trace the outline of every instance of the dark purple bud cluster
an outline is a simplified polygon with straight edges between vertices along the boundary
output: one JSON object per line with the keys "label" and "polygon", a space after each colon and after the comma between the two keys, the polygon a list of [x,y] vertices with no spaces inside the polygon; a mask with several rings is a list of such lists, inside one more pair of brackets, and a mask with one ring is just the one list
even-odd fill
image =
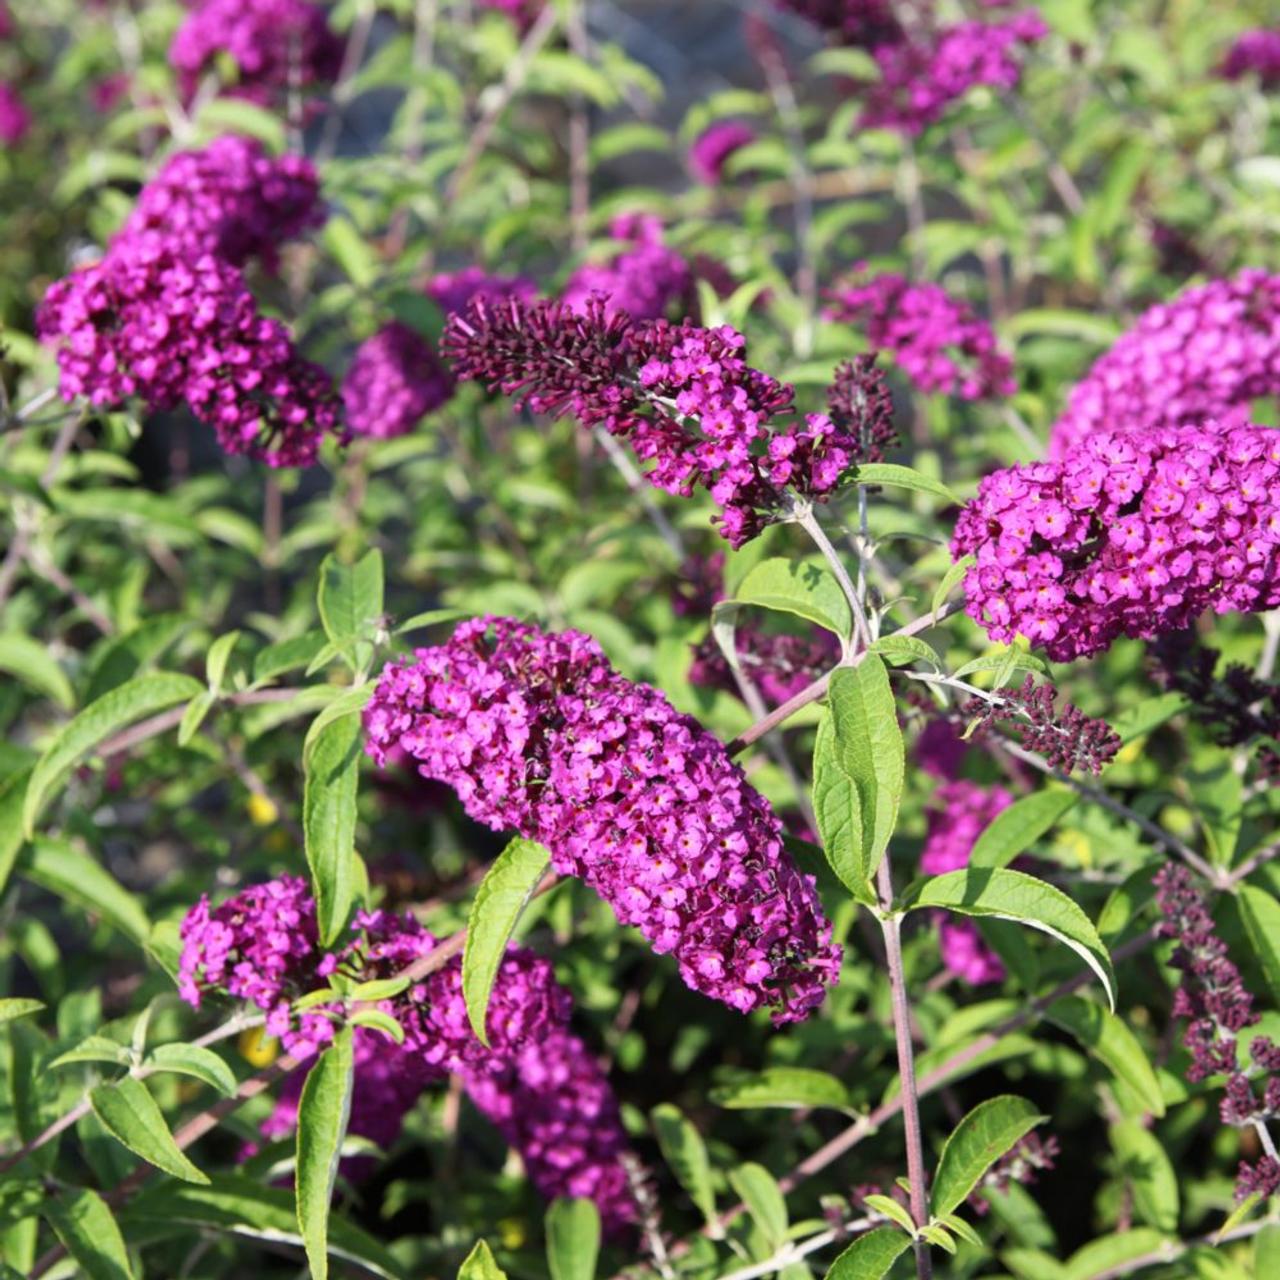
{"label": "dark purple bud cluster", "polygon": [[[1156,900],[1162,919],[1158,929],[1161,936],[1176,941],[1169,964],[1184,975],[1174,997],[1172,1015],[1187,1019],[1183,1042],[1191,1058],[1185,1074],[1195,1084],[1215,1075],[1226,1075],[1220,1112],[1223,1123],[1237,1127],[1262,1125],[1280,1113],[1280,1048],[1268,1036],[1254,1036],[1249,1044],[1252,1067],[1244,1070],[1239,1060],[1238,1037],[1242,1031],[1260,1021],[1253,1000],[1217,931],[1204,897],[1185,866],[1174,862],[1161,869],[1155,878]],[[1242,1199],[1260,1189],[1270,1195],[1280,1184],[1280,1167],[1267,1155],[1253,1167],[1242,1162],[1237,1182],[1237,1198]]]}
{"label": "dark purple bud cluster", "polygon": [[1024,1137],[990,1167],[968,1199],[968,1203],[979,1215],[985,1215],[991,1207],[986,1194],[1005,1192],[1011,1184],[1034,1185],[1040,1173],[1054,1168],[1061,1149],[1058,1140],[1052,1135],[1043,1136],[1032,1132]]}
{"label": "dark purple bud cluster", "polygon": [[1065,773],[1083,769],[1097,774],[1115,755],[1122,745],[1119,736],[1105,721],[1085,714],[1068,701],[1056,706],[1057,690],[1048,682],[1037,684],[1029,674],[1020,687],[1004,689],[990,698],[972,698],[962,709],[962,713],[983,727],[1003,722],[1016,733],[1024,747],[1043,756],[1050,766]]}
{"label": "dark purple bud cluster", "polygon": [[828,416],[838,429],[857,441],[853,459],[858,463],[883,461],[886,452],[900,442],[893,420],[893,402],[883,371],[876,364],[876,352],[857,356],[837,367],[833,382],[827,392]]}
{"label": "dark purple bud cluster", "polygon": [[859,441],[824,415],[809,415],[804,423],[775,424],[777,415],[792,413],[793,389],[744,363],[744,337],[728,325],[713,329],[662,321],[633,322],[596,295],[577,310],[560,303],[474,300],[464,314],[451,314],[441,345],[460,379],[480,381],[540,413],[573,414],[585,427],[599,426],[628,441],[648,467],[647,478],[656,487],[687,498],[700,486],[722,507],[716,520],[724,537],[737,548],[779,517],[785,487],[807,499],[827,498],[853,465]]}

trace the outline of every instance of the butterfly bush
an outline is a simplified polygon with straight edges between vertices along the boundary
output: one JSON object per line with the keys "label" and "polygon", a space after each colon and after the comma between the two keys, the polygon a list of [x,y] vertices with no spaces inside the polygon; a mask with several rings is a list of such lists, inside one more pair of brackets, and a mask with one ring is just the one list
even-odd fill
{"label": "butterfly bush", "polygon": [[1010,92],[1018,86],[1022,76],[1021,57],[1025,46],[1042,39],[1049,31],[1037,12],[1032,9],[995,22],[967,21],[941,29],[927,36],[878,45],[871,51],[881,73],[878,80],[866,87],[862,126],[896,129],[914,136],[942,117],[948,107],[977,85]]}
{"label": "butterfly bush", "polygon": [[906,35],[895,13],[892,0],[774,0],[777,7],[794,13],[806,19],[835,39],[838,43],[854,47],[874,48],[880,45],[897,43]]}
{"label": "butterfly bush", "polygon": [[756,133],[750,126],[740,121],[719,121],[706,128],[694,141],[689,150],[688,161],[691,172],[701,182],[710,186],[718,185],[723,181],[725,164],[733,154],[756,139]]}
{"label": "butterfly bush", "polygon": [[610,236],[625,245],[606,262],[586,262],[568,278],[562,293],[562,301],[574,311],[584,311],[591,300],[598,296],[604,299],[606,313],[622,312],[636,320],[656,320],[666,315],[676,304],[686,311],[692,295],[693,273],[684,257],[664,243],[662,225],[658,219],[644,214],[624,214],[610,223]]}
{"label": "butterfly bush", "polygon": [[[1220,1111],[1223,1122],[1234,1127],[1261,1126],[1280,1115],[1280,1049],[1268,1035],[1254,1035],[1249,1044],[1250,1066],[1242,1066],[1239,1053],[1239,1034],[1259,1022],[1253,997],[1229,956],[1202,895],[1186,867],[1174,862],[1162,868],[1155,877],[1157,905],[1161,915],[1158,933],[1176,942],[1169,964],[1183,976],[1174,996],[1173,1017],[1187,1019],[1183,1042],[1190,1056],[1185,1075],[1193,1085],[1220,1074],[1226,1077]],[[1252,1194],[1268,1196],[1280,1191],[1280,1162],[1268,1154],[1254,1163],[1240,1162],[1235,1193],[1240,1201]]]}
{"label": "butterfly bush", "polygon": [[1135,432],[1101,432],[1088,437],[1064,461],[1018,465],[987,475],[957,521],[951,546],[954,558],[976,557],[965,578],[968,612],[993,639],[1008,642],[1020,633],[1043,647],[1051,659],[1062,661],[1103,651],[1118,637],[1147,638],[1186,627],[1204,612],[1253,612],[1280,604],[1280,583],[1276,579],[1276,545],[1280,540],[1280,511],[1274,495],[1280,462],[1280,436],[1266,428],[1208,422],[1200,426]]}
{"label": "butterfly bush", "polygon": [[992,399],[1011,395],[1016,389],[1011,358],[1001,350],[989,325],[966,303],[949,295],[941,286],[931,283],[913,284],[897,273],[884,273],[863,279],[855,278],[828,291],[828,318],[860,327],[873,347],[892,351],[899,366],[919,390],[957,396],[966,400]]}
{"label": "butterfly bush", "polygon": [[196,0],[169,47],[168,59],[177,74],[184,100],[193,100],[204,77],[217,71],[220,60],[227,60],[235,67],[236,79],[229,89],[232,94],[265,106],[284,105],[291,85],[307,91],[331,83],[337,76],[343,56],[343,43],[328,25],[324,8],[305,0]]}
{"label": "butterfly bush", "polygon": [[1280,85],[1280,29],[1259,28],[1244,32],[1234,41],[1222,64],[1222,74],[1229,79],[1238,80],[1255,73],[1262,88],[1270,89]]}
{"label": "butterfly bush", "polygon": [[[500,963],[486,1015],[487,1047],[473,1034],[463,997],[461,959],[454,957],[378,1007],[399,1021],[405,1036],[400,1045],[373,1028],[357,1026],[353,1033],[356,1079],[349,1130],[386,1148],[396,1140],[404,1118],[426,1088],[454,1073],[525,1161],[533,1185],[550,1197],[562,1194],[595,1198],[606,1227],[614,1233],[636,1218],[623,1161],[629,1150],[612,1090],[584,1044],[567,1030],[572,1003],[568,992],[555,981],[549,961],[511,945]],[[179,993],[197,1008],[208,991],[248,1001],[267,1012],[267,1028],[303,1066],[334,1034],[323,1007],[294,1012],[292,1002],[340,972],[360,982],[396,977],[437,950],[440,941],[411,917],[380,911],[357,912],[348,942],[335,952],[319,947],[314,901],[302,879],[285,877],[245,889],[214,909],[203,896],[180,925]],[[304,1069],[290,1075],[261,1131],[265,1138],[283,1137],[295,1127]],[[369,1166],[352,1162],[347,1171],[358,1176]]]}
{"label": "butterfly bush", "polygon": [[474,299],[464,314],[452,314],[441,344],[459,380],[474,380],[512,396],[536,413],[572,414],[586,427],[600,427],[629,442],[648,467],[647,481],[666,492],[688,497],[700,486],[722,508],[714,522],[733,547],[741,546],[782,515],[785,488],[807,499],[823,500],[836,489],[859,454],[860,423],[840,427],[827,415],[808,415],[803,423],[775,424],[772,419],[792,413],[793,389],[745,363],[745,338],[728,325],[712,329],[657,321],[637,323],[592,297],[581,313],[555,300],[525,304],[514,298],[491,306],[483,299]]}
{"label": "butterfly bush", "polygon": [[268,156],[259,141],[234,135],[219,137],[202,150],[180,152],[169,159],[145,184],[124,229],[125,238],[152,231],[163,235],[174,251],[197,256],[210,254],[240,268],[256,258],[271,272],[277,270],[280,245],[323,223],[317,174],[310,160],[299,155]]}
{"label": "butterfly bush", "polygon": [[673,952],[686,985],[743,1012],[769,1007],[777,1024],[801,1019],[817,1006],[838,975],[839,959],[810,878],[800,874],[784,854],[780,822],[718,742],[690,717],[675,711],[660,690],[627,680],[612,669],[594,640],[578,632],[545,633],[510,619],[487,617],[460,624],[448,643],[387,664],[364,715],[367,751],[379,764],[396,744],[416,760],[422,775],[452,785],[472,819],[544,843],[558,872],[581,877],[608,902],[621,922],[638,928],[659,953]]}
{"label": "butterfly bush", "polygon": [[1091,433],[1195,425],[1207,418],[1225,419],[1233,414],[1247,421],[1251,400],[1280,393],[1280,276],[1249,268],[1230,279],[1219,279],[1186,290],[1170,302],[1151,307],[1095,364],[1071,392],[1066,409],[1052,427],[1050,456],[1064,458]]}
{"label": "butterfly bush", "polygon": [[452,396],[453,384],[428,341],[405,323],[390,322],[357,348],[341,389],[347,424],[352,434],[386,440],[411,431],[423,416],[444,405]]}
{"label": "butterfly bush", "polygon": [[[920,859],[920,872],[932,876],[965,868],[977,839],[994,818],[1012,803],[1013,797],[1002,787],[985,788],[965,780],[944,782],[934,793],[934,802],[927,811],[927,832]],[[985,942],[977,924],[943,914],[938,917],[939,945],[944,967],[968,984],[975,986],[1002,980],[1006,973],[1002,962]]]}
{"label": "butterfly bush", "polygon": [[472,299],[481,298],[490,304],[510,297],[526,303],[533,301],[538,291],[534,280],[521,275],[491,274],[479,266],[471,265],[452,272],[435,273],[428,282],[424,292],[446,313],[465,311]]}

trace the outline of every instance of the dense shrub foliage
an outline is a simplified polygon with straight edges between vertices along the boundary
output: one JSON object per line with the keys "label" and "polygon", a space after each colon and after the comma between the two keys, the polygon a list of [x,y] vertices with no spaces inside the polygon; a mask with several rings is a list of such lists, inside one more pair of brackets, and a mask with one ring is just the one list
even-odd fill
{"label": "dense shrub foliage", "polygon": [[1280,799],[1280,25],[1266,0],[334,0],[0,0],[0,1277],[378,1276],[481,1280],[1115,1279],[1270,1280],[1280,1275]]}

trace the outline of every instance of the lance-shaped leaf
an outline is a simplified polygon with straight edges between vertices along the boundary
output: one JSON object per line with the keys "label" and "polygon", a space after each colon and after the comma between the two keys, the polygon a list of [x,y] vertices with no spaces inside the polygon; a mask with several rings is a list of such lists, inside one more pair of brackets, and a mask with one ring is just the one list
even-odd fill
{"label": "lance-shaped leaf", "polygon": [[880,1226],[858,1237],[834,1262],[826,1274],[825,1280],[880,1280],[888,1274],[897,1258],[911,1246],[911,1238],[902,1231],[892,1226]]}
{"label": "lance-shaped leaf", "polygon": [[297,1218],[313,1280],[326,1280],[328,1273],[328,1244],[330,1204],[350,1113],[354,1073],[352,1027],[343,1027],[309,1072],[300,1097],[298,1115],[296,1177]]}
{"label": "lance-shaped leaf", "polygon": [[963,500],[944,484],[909,467],[890,463],[865,463],[859,465],[854,476],[855,482],[860,485],[880,485],[903,488],[941,498],[944,502],[958,506],[963,504]]}
{"label": "lance-shaped leaf", "polygon": [[717,1222],[714,1190],[712,1186],[710,1164],[705,1145],[698,1131],[674,1105],[664,1103],[654,1108],[651,1117],[662,1154],[678,1180],[703,1215],[707,1223],[715,1228]]}
{"label": "lance-shaped leaf", "polygon": [[484,1240],[480,1239],[459,1268],[456,1280],[507,1280],[506,1274],[498,1265],[488,1245]]}
{"label": "lance-shaped leaf", "polygon": [[1170,1158],[1157,1136],[1136,1120],[1126,1119],[1114,1123],[1110,1129],[1110,1138],[1119,1163],[1119,1171],[1130,1187],[1138,1217],[1157,1230],[1176,1233],[1179,1224],[1180,1202],[1177,1176]]}
{"label": "lance-shaped leaf", "polygon": [[968,869],[938,875],[917,885],[907,909],[940,907],[963,915],[1013,920],[1047,933],[1077,953],[1101,979],[1112,1011],[1115,1005],[1115,979],[1110,957],[1090,919],[1072,899],[1047,882],[1010,869]]}
{"label": "lance-shaped leaf", "polygon": [[1030,1101],[1014,1095],[1002,1095],[985,1101],[969,1112],[954,1129],[944,1145],[936,1170],[931,1198],[931,1210],[934,1217],[942,1217],[951,1213],[963,1203],[992,1164],[1045,1118]]}
{"label": "lance-shaped leaf", "polygon": [[183,1153],[175,1141],[158,1106],[143,1082],[132,1076],[126,1076],[113,1083],[100,1085],[90,1092],[90,1103],[95,1114],[107,1130],[129,1149],[144,1160],[174,1177],[194,1183],[207,1184],[209,1180]]}
{"label": "lance-shaped leaf", "polygon": [[152,673],[137,677],[105,694],[76,715],[61,731],[34,767],[26,792],[22,815],[25,834],[29,839],[46,804],[74,767],[113,734],[149,716],[192,698],[201,692],[202,686],[190,677],[174,673]]}
{"label": "lance-shaped leaf", "polygon": [[121,885],[105,868],[78,847],[61,840],[45,839],[23,849],[14,869],[22,877],[102,918],[141,946],[145,946],[150,935],[151,925],[140,900]]}
{"label": "lance-shaped leaf", "polygon": [[777,1250],[785,1239],[789,1223],[788,1211],[782,1191],[770,1172],[759,1164],[748,1162],[729,1172],[729,1180],[733,1189],[743,1203],[752,1222],[759,1228],[771,1250]]}
{"label": "lance-shaped leaf", "polygon": [[792,614],[818,625],[844,639],[851,633],[852,618],[848,602],[834,576],[826,565],[816,560],[797,561],[776,556],[764,561],[750,570],[738,585],[731,604],[749,605]]}
{"label": "lance-shaped leaf", "polygon": [[306,763],[303,806],[305,848],[317,910],[317,924],[322,945],[329,945],[344,929],[361,880],[354,845],[357,810],[358,771],[361,754],[361,726],[358,714],[351,714],[334,721],[318,734]]}
{"label": "lance-shaped leaf", "polygon": [[860,901],[874,901],[871,882],[896,824],[905,770],[903,742],[887,670],[879,656],[867,655],[857,667],[839,669],[832,678],[828,695],[829,711],[819,728],[814,755],[814,807],[825,851],[835,873]]}
{"label": "lance-shaped leaf", "polygon": [[0,1025],[21,1018],[28,1016],[45,1008],[45,1003],[37,999],[16,997],[0,998]]}
{"label": "lance-shaped leaf", "polygon": [[69,680],[46,646],[23,634],[16,632],[0,633],[0,670],[14,676],[36,692],[46,696],[68,711],[74,706],[74,695]]}
{"label": "lance-shaped leaf", "polygon": [[711,1089],[711,1100],[720,1106],[730,1109],[772,1107],[796,1109],[825,1107],[848,1113],[853,1108],[848,1091],[839,1079],[825,1072],[797,1067],[779,1066],[767,1068],[759,1073]]}
{"label": "lance-shaped leaf", "polygon": [[345,565],[330,554],[321,565],[317,604],[323,626],[330,642],[354,669],[360,667],[373,651],[368,641],[383,613],[384,589],[383,561],[380,550],[372,549],[354,565]]}
{"label": "lance-shaped leaf", "polygon": [[532,841],[516,838],[511,841],[488,871],[478,889],[469,916],[462,963],[463,991],[470,1023],[477,1037],[488,1046],[486,1015],[493,986],[509,941],[521,916],[549,863],[550,855],[544,847]]}
{"label": "lance-shaped leaf", "polygon": [[120,1229],[106,1204],[96,1192],[86,1188],[69,1188],[49,1196],[41,1207],[41,1212],[87,1280],[133,1280],[134,1275]]}
{"label": "lance-shaped leaf", "polygon": [[197,1045],[181,1043],[168,1043],[156,1047],[147,1059],[145,1065],[153,1071],[179,1074],[199,1079],[228,1097],[236,1092],[237,1084],[235,1076],[225,1061],[210,1049]]}
{"label": "lance-shaped leaf", "polygon": [[588,1199],[556,1199],[546,1214],[547,1259],[552,1280],[594,1280],[601,1239],[601,1226],[599,1212],[594,1202]]}
{"label": "lance-shaped leaf", "polygon": [[1158,1117],[1165,1114],[1164,1100],[1157,1077],[1138,1039],[1122,1020],[1096,1004],[1079,996],[1068,995],[1054,1002],[1046,1011],[1047,1019],[1071,1034],[1120,1081],[1133,1091],[1147,1112]]}
{"label": "lance-shaped leaf", "polygon": [[1250,942],[1260,964],[1273,998],[1280,1000],[1280,903],[1265,890],[1245,883],[1240,887],[1237,903]]}
{"label": "lance-shaped leaf", "polygon": [[1079,794],[1067,788],[1049,788],[1023,797],[998,814],[979,836],[970,854],[969,863],[971,867],[1005,867],[1051,829],[1079,800]]}

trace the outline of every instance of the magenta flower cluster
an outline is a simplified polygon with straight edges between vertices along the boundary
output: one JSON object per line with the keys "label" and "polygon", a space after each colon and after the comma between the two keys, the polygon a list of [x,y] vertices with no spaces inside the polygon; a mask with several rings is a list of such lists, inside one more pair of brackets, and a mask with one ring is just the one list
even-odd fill
{"label": "magenta flower cluster", "polygon": [[1118,637],[1149,638],[1190,625],[1202,612],[1259,611],[1280,605],[1276,550],[1280,536],[1280,436],[1266,428],[1207,423],[1202,427],[1094,434],[1083,441],[1065,461],[1013,466],[986,476],[958,520],[952,543],[954,557],[975,556],[965,580],[968,613],[996,640],[1010,641],[1019,633],[1040,644],[1055,661],[1101,652]]}
{"label": "magenta flower cluster", "polygon": [[[1185,1075],[1193,1084],[1222,1073],[1226,1078],[1220,1112],[1223,1122],[1236,1127],[1264,1124],[1280,1115],[1280,1048],[1268,1036],[1254,1036],[1249,1044],[1251,1067],[1240,1065],[1238,1039],[1241,1032],[1260,1021],[1253,998],[1231,960],[1201,893],[1185,866],[1172,862],[1156,873],[1156,902],[1162,917],[1158,929],[1161,936],[1176,941],[1169,963],[1183,975],[1173,1001],[1172,1016],[1187,1019],[1183,1042],[1191,1057]],[[1257,1192],[1268,1196],[1280,1189],[1280,1163],[1268,1155],[1255,1164],[1241,1163],[1237,1183],[1238,1199]]]}
{"label": "magenta flower cluster", "polygon": [[991,327],[966,303],[953,297],[935,283],[913,284],[897,273],[884,273],[864,279],[856,278],[829,291],[827,318],[861,327],[871,347],[892,350],[899,366],[920,390],[957,396],[966,400],[988,399],[1011,395],[1016,389],[1011,358],[1000,349]]}
{"label": "magenta flower cluster", "polygon": [[240,268],[256,258],[272,273],[277,269],[280,245],[323,223],[317,174],[310,160],[299,155],[268,156],[259,141],[230,134],[216,139],[202,150],[181,152],[170,158],[144,186],[122,234],[133,237],[146,232],[159,232],[175,251],[193,258],[210,254]]}
{"label": "magenta flower cluster", "polygon": [[637,321],[656,320],[665,316],[675,307],[687,312],[692,301],[693,273],[687,260],[664,242],[661,222],[657,218],[642,214],[624,214],[614,219],[610,226],[610,235],[623,246],[606,261],[584,263],[576,269],[565,284],[561,297],[565,305],[578,312],[585,311],[589,301],[597,296],[604,299],[607,314],[622,312]]}
{"label": "magenta flower cluster", "polygon": [[435,273],[427,284],[425,292],[446,313],[463,312],[474,298],[480,298],[491,304],[510,298],[531,303],[537,295],[537,286],[533,280],[525,276],[493,274],[478,266],[471,265],[452,272]]}
{"label": "magenta flower cluster", "polygon": [[774,0],[778,6],[801,16],[831,35],[839,43],[854,47],[874,48],[883,44],[895,44],[904,38],[904,31],[894,11],[893,0]]}
{"label": "magenta flower cluster", "polygon": [[385,440],[411,431],[423,416],[444,405],[452,396],[453,384],[428,341],[408,325],[392,321],[358,347],[341,388],[348,429],[354,434]]}
{"label": "magenta flower cluster", "polygon": [[[934,793],[934,803],[927,809],[927,832],[920,860],[920,871],[927,875],[938,875],[965,868],[977,839],[994,818],[1012,803],[1013,797],[1001,787],[982,787],[964,779],[944,782]],[[945,968],[965,982],[975,986],[1002,980],[1006,971],[998,956],[985,942],[976,923],[943,914],[938,919],[940,953]]]}
{"label": "magenta flower cluster", "polygon": [[1049,30],[1036,11],[1029,10],[996,22],[967,21],[941,29],[927,37],[879,45],[872,50],[881,78],[866,87],[862,126],[892,128],[914,136],[942,117],[948,107],[977,85],[1010,92],[1018,86],[1022,76],[1021,57],[1023,47],[1042,39]]}
{"label": "magenta flower cluster", "polygon": [[[513,945],[502,960],[487,1013],[488,1048],[472,1033],[462,993],[460,958],[455,957],[411,984],[405,993],[379,1004],[406,1032],[399,1046],[371,1027],[355,1028],[356,1079],[349,1130],[386,1148],[395,1140],[404,1118],[426,1087],[457,1073],[481,1111],[492,1118],[525,1161],[531,1180],[545,1195],[584,1195],[595,1199],[607,1229],[613,1233],[634,1220],[636,1211],[622,1160],[628,1148],[611,1088],[584,1044],[566,1030],[572,1002],[546,960]],[[378,911],[357,913],[347,945],[327,952],[318,943],[314,903],[303,880],[284,877],[246,889],[212,910],[204,897],[189,911],[181,927],[180,994],[196,1007],[209,990],[250,1002],[268,1013],[267,1028],[303,1064],[332,1037],[333,1024],[323,1006],[295,1013],[291,1003],[339,973],[357,982],[389,978],[408,972],[438,948],[438,940],[411,918]],[[292,1075],[261,1131],[268,1138],[284,1136],[295,1126],[303,1073]],[[346,1172],[358,1176],[362,1165],[352,1164]]]}
{"label": "magenta flower cluster", "polygon": [[216,74],[220,63],[228,60],[236,69],[236,80],[227,88],[232,94],[263,105],[284,105],[291,85],[306,90],[331,83],[337,76],[343,56],[343,43],[329,27],[324,9],[308,0],[197,0],[173,39],[168,55],[170,64],[177,73],[181,92],[187,102],[195,97],[205,76]]}
{"label": "magenta flower cluster", "polygon": [[1222,64],[1222,74],[1229,79],[1238,80],[1255,73],[1262,88],[1270,89],[1280,85],[1280,29],[1262,29],[1245,31],[1233,43]]}
{"label": "magenta flower cluster", "polygon": [[627,314],[609,313],[596,297],[579,314],[561,303],[545,301],[527,305],[511,299],[491,307],[477,298],[463,315],[451,315],[441,346],[461,380],[476,380],[514,396],[536,412],[572,413],[587,427],[601,426],[629,442],[649,468],[646,479],[660,489],[686,497],[702,486],[722,508],[715,521],[730,544],[739,547],[779,517],[784,505],[782,490],[788,487],[804,498],[823,500],[835,490],[860,454],[860,427],[855,422],[839,427],[825,415],[809,415],[804,422],[778,427],[772,419],[791,410],[794,389],[745,364],[743,336],[727,325],[714,330],[659,321],[635,324]]}
{"label": "magenta flower cluster", "polygon": [[1186,290],[1171,301],[1153,306],[1100,358],[1072,390],[1066,410],[1053,426],[1050,455],[1065,458],[1089,434],[1197,424],[1207,418],[1223,419],[1235,412],[1247,420],[1250,401],[1280,393],[1280,276],[1248,268],[1232,278],[1215,280]]}
{"label": "magenta flower cluster", "polygon": [[25,139],[31,128],[32,118],[17,89],[8,83],[0,82],[0,142],[7,147],[18,147]]}
{"label": "magenta flower cluster", "polygon": [[338,429],[337,404],[327,372],[299,355],[284,324],[262,315],[239,270],[210,254],[192,260],[154,231],[117,239],[104,258],[50,287],[37,315],[37,329],[43,341],[57,345],[61,393],[67,401],[83,394],[94,406],[115,407],[136,396],[152,412],[186,402],[196,417],[213,428],[224,451],[254,455],[273,466],[305,466],[314,463],[322,436]]}
{"label": "magenta flower cluster", "polygon": [[693,142],[688,153],[688,161],[691,172],[701,182],[710,186],[718,185],[723,181],[725,165],[732,155],[754,141],[757,135],[749,125],[740,121],[727,120],[714,123],[706,128]]}
{"label": "magenta flower cluster", "polygon": [[297,157],[270,160],[256,143],[224,137],[203,151],[175,155],[142,191],[134,215],[100,260],[52,284],[36,316],[41,340],[57,347],[61,393],[67,401],[83,395],[94,406],[115,408],[136,397],[148,412],[170,409],[185,401],[196,417],[212,427],[226,452],[249,454],[277,467],[313,464],[324,435],[339,432],[338,402],[326,371],[300,356],[285,325],[262,314],[239,268],[252,256],[274,266],[281,241],[318,221],[315,176],[308,162]]}
{"label": "magenta flower cluster", "polygon": [[685,984],[742,1012],[769,1007],[777,1024],[801,1019],[822,1001],[825,986],[838,979],[839,959],[810,878],[799,873],[784,852],[778,818],[717,741],[690,717],[677,713],[658,689],[628,681],[613,670],[594,640],[573,630],[552,635],[506,618],[483,618],[460,624],[449,643],[387,665],[364,715],[368,753],[380,763],[397,744],[418,762],[420,774],[452,785],[470,816],[496,830],[511,830],[547,846],[556,871],[581,877],[608,902],[621,922],[638,928],[659,953],[674,952]]}

